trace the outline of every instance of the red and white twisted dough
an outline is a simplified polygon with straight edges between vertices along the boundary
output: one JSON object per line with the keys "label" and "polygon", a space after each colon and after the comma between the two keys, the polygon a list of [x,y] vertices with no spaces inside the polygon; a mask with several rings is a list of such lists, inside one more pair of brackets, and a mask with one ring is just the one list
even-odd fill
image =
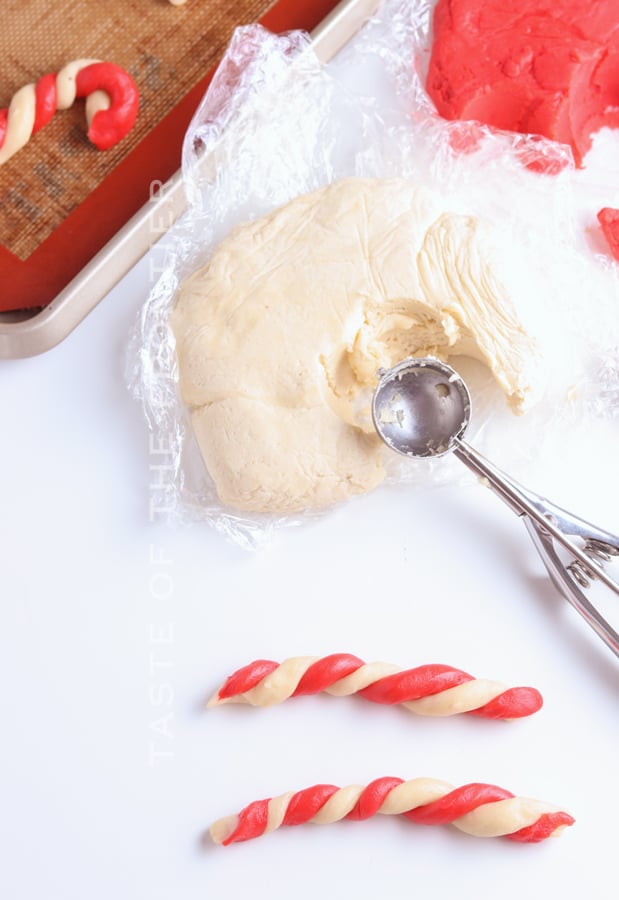
{"label": "red and white twisted dough", "polygon": [[403,670],[394,665],[378,662],[368,664],[351,654],[337,653],[324,657],[294,657],[279,663],[269,660],[257,660],[233,673],[209,701],[209,707],[235,702],[261,706],[273,705],[295,696],[325,692],[338,696],[357,694],[370,701],[382,704],[399,704],[420,715],[445,716],[464,712],[491,719],[512,719],[529,715],[540,709],[543,701],[540,692],[530,687],[508,688],[498,682],[475,678],[463,671],[446,665],[434,664]]}
{"label": "red and white twisted dough", "polygon": [[445,782],[428,778],[419,778],[408,781],[391,777],[377,778],[367,786],[352,785],[342,788],[328,784],[319,784],[297,792],[251,803],[238,814],[220,819],[210,827],[210,836],[215,843],[226,845],[251,839],[273,831],[283,825],[296,825],[308,823],[327,824],[344,819],[363,820],[377,814],[402,815],[416,823],[430,825],[452,824],[460,830],[477,837],[505,836],[514,841],[533,843],[555,835],[575,821],[571,815],[557,807],[541,801],[517,797],[510,792],[494,785],[473,782],[456,788]]}
{"label": "red and white twisted dough", "polygon": [[8,108],[0,109],[0,165],[4,163],[28,142],[30,137],[50,121],[57,109],[63,110],[69,108],[77,98],[86,97],[86,114],[89,140],[100,150],[109,149],[129,133],[136,120],[139,102],[138,89],[132,77],[124,70],[115,64],[88,59],[78,59],[67,64],[56,74],[46,74],[35,83],[24,86],[15,93]]}

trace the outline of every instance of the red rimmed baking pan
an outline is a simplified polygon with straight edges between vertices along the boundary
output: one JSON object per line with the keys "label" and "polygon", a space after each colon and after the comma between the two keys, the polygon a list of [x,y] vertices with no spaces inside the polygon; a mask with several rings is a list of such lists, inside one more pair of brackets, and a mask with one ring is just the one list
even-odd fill
{"label": "red rimmed baking pan", "polygon": [[[140,117],[132,134],[112,151],[100,153],[87,143],[82,122],[83,110],[69,110],[59,114],[0,170],[2,245],[0,249],[0,357],[8,358],[38,354],[61,341],[149,248],[156,222],[172,223],[185,206],[178,167],[184,133],[235,25],[258,19],[274,32],[297,28],[311,30],[322,59],[329,59],[379,5],[378,0],[345,0],[336,6],[333,0],[280,0],[276,4],[248,0],[223,13],[219,4],[190,0],[181,8],[159,0],[134,0],[122,5],[169,25],[163,42],[176,59],[162,62],[162,52],[154,58],[152,43],[136,47],[134,35],[122,51],[107,49],[111,31],[119,29],[117,2],[89,1],[71,5],[71,17],[96,9],[98,26],[78,15],[80,29],[93,28],[101,39],[101,47],[79,36],[79,27],[70,36],[74,44],[59,50],[46,30],[51,60],[45,67],[39,62],[17,65],[18,48],[13,51],[14,72],[5,100],[21,85],[36,79],[37,74],[58,69],[71,58],[88,56],[109,58],[131,71],[140,86],[142,101]],[[58,17],[66,5],[33,1],[14,5],[7,26],[26,31],[35,9]],[[197,14],[208,7],[218,16],[216,25],[210,20],[207,32],[201,33]],[[41,58],[44,37],[32,41],[32,55]],[[180,40],[181,15],[192,28]],[[187,90],[176,103],[174,99],[180,80]],[[177,86],[164,99],[164,87],[170,81]],[[153,185],[163,185],[153,199]],[[105,18],[113,9],[117,18]]]}

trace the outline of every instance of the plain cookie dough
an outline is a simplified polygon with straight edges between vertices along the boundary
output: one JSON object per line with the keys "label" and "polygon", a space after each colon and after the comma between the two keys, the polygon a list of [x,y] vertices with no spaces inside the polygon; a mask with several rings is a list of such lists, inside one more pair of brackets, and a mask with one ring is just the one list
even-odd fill
{"label": "plain cookie dough", "polygon": [[326,506],[373,488],[384,479],[383,446],[373,429],[369,409],[378,367],[389,367],[409,355],[447,357],[458,353],[476,357],[489,366],[516,413],[534,400],[535,344],[522,327],[508,293],[493,271],[491,246],[476,218],[446,212],[443,204],[427,190],[402,179],[349,178],[297,198],[263,218],[236,228],[217,248],[208,264],[184,282],[170,322],[176,339],[182,398],[191,410],[193,428],[206,465],[222,502],[239,510],[285,513]]}

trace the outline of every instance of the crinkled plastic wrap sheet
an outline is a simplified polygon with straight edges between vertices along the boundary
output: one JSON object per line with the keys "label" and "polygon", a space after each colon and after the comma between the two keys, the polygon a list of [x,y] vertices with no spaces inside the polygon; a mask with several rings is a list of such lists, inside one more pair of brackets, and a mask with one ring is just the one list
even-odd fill
{"label": "crinkled plastic wrap sheet", "polygon": [[[544,400],[522,417],[513,416],[485,367],[470,360],[454,360],[473,391],[474,413],[470,441],[517,476],[556,452],[567,435],[601,417],[618,416],[619,290],[616,265],[590,247],[574,197],[570,149],[542,139],[479,128],[482,139],[474,153],[457,154],[453,144],[464,125],[440,119],[422,87],[430,43],[432,2],[389,0],[329,66],[320,65],[305,33],[275,36],[256,25],[238,29],[185,137],[182,167],[190,208],[165,238],[166,260],[163,272],[140,315],[129,350],[130,381],[146,413],[154,447],[166,448],[174,476],[154,501],[174,521],[204,520],[246,547],[258,546],[279,525],[297,524],[320,511],[294,517],[240,512],[222,506],[203,464],[179,393],[174,341],[167,322],[182,280],[207,262],[218,242],[237,224],[261,216],[296,197],[345,176],[401,176],[426,185],[443,196],[446,209],[474,214],[492,223],[497,245],[506,247],[504,279],[516,300],[519,313],[539,340],[547,360],[548,387]],[[457,461],[446,458],[429,463],[401,460],[385,448],[388,480],[426,486],[470,478]],[[521,162],[529,151],[568,163],[561,173],[552,177],[527,170]]]}

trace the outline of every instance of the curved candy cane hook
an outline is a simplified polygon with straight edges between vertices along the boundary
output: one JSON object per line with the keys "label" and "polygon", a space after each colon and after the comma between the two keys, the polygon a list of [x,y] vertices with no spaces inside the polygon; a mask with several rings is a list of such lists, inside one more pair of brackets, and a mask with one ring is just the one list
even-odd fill
{"label": "curved candy cane hook", "polygon": [[46,74],[35,83],[24,86],[15,93],[8,108],[0,109],[0,165],[5,162],[27,143],[34,134],[50,121],[56,111],[69,108],[77,98],[87,97],[86,112],[89,139],[100,150],[109,149],[126,136],[135,123],[139,104],[139,93],[133,78],[122,68],[112,63],[80,58],[69,63],[56,74]]}

